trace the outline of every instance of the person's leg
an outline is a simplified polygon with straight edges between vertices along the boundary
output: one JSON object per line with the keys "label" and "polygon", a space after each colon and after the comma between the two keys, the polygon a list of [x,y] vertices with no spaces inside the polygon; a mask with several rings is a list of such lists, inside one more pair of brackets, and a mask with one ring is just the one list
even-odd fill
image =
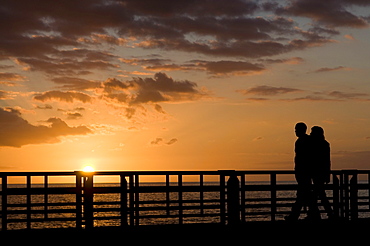
{"label": "person's leg", "polygon": [[315,178],[317,179],[314,179],[314,190],[321,202],[328,217],[331,218],[333,217],[333,211],[330,203],[329,200],[326,195],[325,186],[324,180],[319,178]]}
{"label": "person's leg", "polygon": [[304,205],[307,205],[307,198],[309,186],[308,185],[307,179],[303,173],[295,172],[295,176],[297,183],[296,201],[294,202],[292,206],[291,212],[288,217],[287,215],[285,218],[287,220],[292,220],[290,221],[298,220],[299,217],[302,209]]}

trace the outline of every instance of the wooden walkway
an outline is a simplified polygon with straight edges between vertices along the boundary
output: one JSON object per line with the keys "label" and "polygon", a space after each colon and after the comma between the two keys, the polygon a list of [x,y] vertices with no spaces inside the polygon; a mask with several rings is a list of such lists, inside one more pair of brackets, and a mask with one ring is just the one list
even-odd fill
{"label": "wooden walkway", "polygon": [[351,245],[362,244],[368,241],[368,232],[370,225],[369,219],[361,219],[356,221],[342,221],[332,222],[325,220],[313,224],[301,220],[294,223],[287,223],[286,221],[264,222],[248,222],[238,226],[234,226],[215,224],[195,224],[173,225],[146,225],[122,228],[123,227],[100,227],[89,230],[80,230],[75,228],[59,229],[27,230],[16,230],[0,231],[0,238],[6,242],[10,242],[15,239],[20,243],[36,243],[39,245],[49,245],[57,241],[62,244],[69,243],[88,245],[120,244],[133,243],[140,245],[158,243],[162,245],[172,245],[175,243],[189,244],[193,245],[210,244],[218,245],[223,244],[233,244],[237,245],[242,244],[258,243],[264,245],[282,243],[289,245],[293,244],[296,245],[302,243],[316,245],[326,244]]}

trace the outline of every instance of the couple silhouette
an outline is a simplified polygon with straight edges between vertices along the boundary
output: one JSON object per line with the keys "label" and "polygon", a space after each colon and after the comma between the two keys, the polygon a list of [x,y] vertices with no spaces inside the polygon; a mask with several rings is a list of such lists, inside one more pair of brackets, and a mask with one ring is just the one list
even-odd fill
{"label": "couple silhouette", "polygon": [[292,206],[291,213],[285,217],[285,220],[292,221],[298,221],[302,208],[307,206],[308,208],[306,219],[316,221],[321,219],[320,210],[319,212],[317,200],[320,199],[329,219],[333,219],[333,212],[325,191],[325,184],[330,182],[330,172],[331,168],[330,151],[330,144],[325,139],[323,127],[316,126],[312,126],[310,135],[307,134],[307,126],[304,122],[300,122],[295,125],[295,133],[297,137],[295,144],[295,153],[294,162],[295,176],[298,186],[296,196],[296,200]]}

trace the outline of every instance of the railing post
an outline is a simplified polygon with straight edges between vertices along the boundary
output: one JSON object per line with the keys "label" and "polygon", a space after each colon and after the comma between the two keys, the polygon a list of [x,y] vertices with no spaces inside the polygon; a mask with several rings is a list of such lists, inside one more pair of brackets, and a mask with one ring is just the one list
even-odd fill
{"label": "railing post", "polygon": [[170,200],[170,190],[169,192],[170,186],[170,175],[166,174],[166,213],[168,217],[170,214],[171,209],[170,206],[171,205]]}
{"label": "railing post", "polygon": [[357,173],[353,173],[352,177],[350,180],[350,216],[351,220],[355,220],[358,219],[358,196],[357,177]]}
{"label": "railing post", "polygon": [[178,213],[179,217],[179,223],[180,225],[183,224],[183,194],[182,187],[183,185],[182,180],[182,176],[180,173],[178,176],[178,201],[179,209]]}
{"label": "railing post", "polygon": [[277,209],[277,205],[276,186],[276,173],[271,173],[270,176],[271,194],[271,221],[275,221],[276,220],[275,216],[276,216]]}
{"label": "railing post", "polygon": [[246,222],[246,218],[245,214],[246,214],[245,210],[246,197],[245,195],[246,191],[245,174],[242,174],[240,178],[241,178],[240,183],[241,183],[240,188],[240,199],[241,199],[240,203],[241,221],[242,222]]}
{"label": "railing post", "polygon": [[227,183],[227,209],[228,221],[228,225],[235,225],[240,223],[240,207],[239,186],[239,180],[234,170],[230,175],[228,180]]}
{"label": "railing post", "polygon": [[90,229],[94,227],[93,210],[93,173],[85,173],[84,178],[84,185],[83,189],[84,195],[84,209],[85,227],[86,229]]}
{"label": "railing post", "polygon": [[44,219],[48,219],[48,177],[46,174],[44,177]]}
{"label": "railing post", "polygon": [[81,229],[82,227],[82,179],[81,172],[75,172],[76,178],[76,228]]}
{"label": "railing post", "polygon": [[139,174],[135,174],[134,177],[135,177],[134,184],[134,210],[135,216],[134,214],[135,221],[135,225],[140,225],[140,192],[139,187],[140,183],[139,178],[140,177]]}
{"label": "railing post", "polygon": [[342,182],[343,188],[343,194],[344,202],[342,206],[342,207],[344,206],[344,217],[347,221],[348,220],[350,219],[349,215],[350,211],[349,205],[350,207],[349,196],[349,180],[348,175],[349,177],[348,170],[343,170],[344,173],[343,178],[343,184]]}
{"label": "railing post", "polygon": [[7,176],[2,176],[2,196],[2,231],[6,231],[7,229],[7,204],[8,206],[7,197]]}
{"label": "railing post", "polygon": [[337,176],[338,175],[332,174],[333,180],[333,212],[335,217],[338,218],[339,218],[340,214],[340,201],[339,190],[340,192],[339,180]]}
{"label": "railing post", "polygon": [[127,188],[127,182],[125,176],[126,175],[120,175],[121,188],[120,197],[121,205],[120,203],[121,209],[121,227],[126,226],[127,226]]}
{"label": "railing post", "polygon": [[27,229],[31,229],[31,196],[31,177],[32,176],[28,175],[26,177],[26,185],[27,193],[26,198],[27,208],[27,220],[26,224]]}
{"label": "railing post", "polygon": [[130,216],[129,221],[129,225],[134,226],[135,224],[135,212],[136,214],[135,208],[135,204],[134,199],[135,201],[134,186],[134,175],[131,174],[129,177],[129,214]]}
{"label": "railing post", "polygon": [[225,208],[226,204],[225,195],[225,174],[223,173],[221,173],[219,178],[220,180],[220,184],[219,182],[220,188],[220,221],[222,225],[225,225],[226,223],[226,215]]}

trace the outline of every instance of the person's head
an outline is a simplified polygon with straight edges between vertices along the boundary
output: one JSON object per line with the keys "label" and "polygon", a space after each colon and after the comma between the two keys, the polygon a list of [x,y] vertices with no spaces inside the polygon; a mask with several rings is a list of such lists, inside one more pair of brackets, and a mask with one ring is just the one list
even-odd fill
{"label": "person's head", "polygon": [[297,137],[299,137],[305,135],[307,130],[307,125],[303,122],[298,122],[297,124],[296,122],[295,129],[295,133]]}
{"label": "person's head", "polygon": [[311,129],[310,137],[311,136],[315,138],[320,138],[324,139],[325,138],[324,135],[324,131],[322,127],[318,126],[313,126]]}

